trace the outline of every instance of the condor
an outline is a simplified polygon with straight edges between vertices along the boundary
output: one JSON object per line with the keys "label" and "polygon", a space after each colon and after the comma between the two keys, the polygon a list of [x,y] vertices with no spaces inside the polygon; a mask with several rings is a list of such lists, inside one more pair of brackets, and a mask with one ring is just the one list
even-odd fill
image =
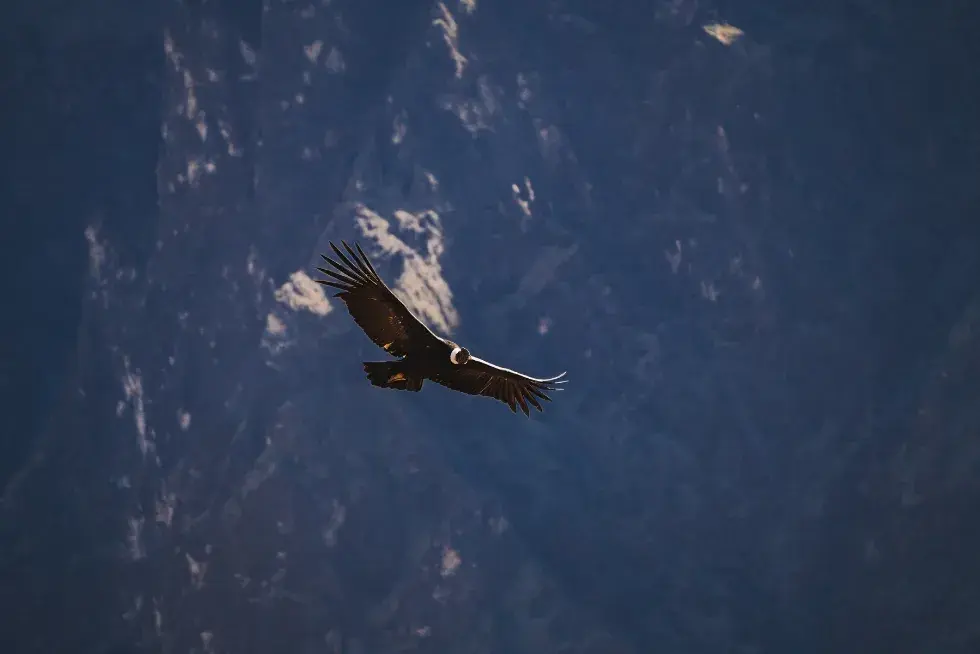
{"label": "condor", "polygon": [[331,242],[330,246],[338,259],[320,254],[332,269],[316,268],[331,279],[316,282],[340,290],[334,295],[344,301],[353,319],[373,342],[399,360],[380,362],[364,362],[363,367],[371,384],[378,387],[419,392],[426,379],[462,393],[493,398],[507,404],[515,414],[518,407],[529,417],[529,405],[542,412],[541,400],[551,401],[548,392],[562,390],[556,385],[564,383],[565,373],[546,379],[533,378],[512,370],[500,367],[471,355],[468,349],[438,336],[419,320],[395,295],[379,276],[359,245],[355,243],[356,251],[342,241],[346,254]]}

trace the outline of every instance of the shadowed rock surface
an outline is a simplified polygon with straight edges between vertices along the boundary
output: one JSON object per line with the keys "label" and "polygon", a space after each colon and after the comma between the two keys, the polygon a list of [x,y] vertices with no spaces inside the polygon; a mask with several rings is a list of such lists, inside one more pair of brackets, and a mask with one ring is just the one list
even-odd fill
{"label": "shadowed rock surface", "polygon": [[[6,406],[0,481],[0,640],[4,652],[286,652],[580,653],[975,652],[980,646],[980,526],[980,292],[978,83],[967,2],[917,9],[871,1],[761,11],[741,2],[612,3],[495,1],[161,2],[141,14],[108,0],[63,15],[36,4],[12,11],[0,36],[8,116],[3,133],[4,296],[9,300],[0,371]],[[309,276],[330,239],[362,242],[385,279],[427,323],[493,361],[539,376],[566,369],[572,382],[530,421],[495,403],[428,385],[419,395],[379,392],[364,379],[359,363],[383,356]],[[727,21],[745,32],[726,45],[711,25]]]}

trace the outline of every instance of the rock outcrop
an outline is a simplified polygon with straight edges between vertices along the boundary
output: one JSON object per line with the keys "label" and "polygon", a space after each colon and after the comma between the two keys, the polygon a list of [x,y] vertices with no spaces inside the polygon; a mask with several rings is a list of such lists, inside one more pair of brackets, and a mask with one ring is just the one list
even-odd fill
{"label": "rock outcrop", "polygon": [[[973,508],[977,500],[978,272],[976,230],[965,217],[976,207],[973,107],[931,76],[920,53],[929,48],[963,89],[977,81],[962,65],[969,34],[953,18],[866,2],[856,18],[823,6],[819,16],[764,17],[687,1],[638,4],[456,0],[238,4],[166,1],[156,14],[91,23],[95,42],[110,39],[102,63],[135,68],[125,88],[107,81],[117,113],[132,118],[110,149],[102,116],[92,158],[77,157],[79,189],[105,188],[74,218],[81,316],[70,370],[49,394],[38,437],[13,453],[0,506],[0,571],[9,651],[637,653],[644,652],[971,652],[978,642]],[[378,392],[363,379],[359,363],[380,355],[310,275],[328,240],[359,240],[403,299],[433,327],[495,361],[538,375],[568,369],[571,383],[543,416],[526,421],[489,402],[428,388],[418,395]],[[84,27],[48,31],[40,26],[33,60],[18,68],[10,87],[31,90],[31,75],[60,80],[55,98],[93,98],[64,58],[86,48]],[[30,207],[43,195],[34,185],[16,201]],[[941,48],[927,39],[940,27],[948,37]]]}

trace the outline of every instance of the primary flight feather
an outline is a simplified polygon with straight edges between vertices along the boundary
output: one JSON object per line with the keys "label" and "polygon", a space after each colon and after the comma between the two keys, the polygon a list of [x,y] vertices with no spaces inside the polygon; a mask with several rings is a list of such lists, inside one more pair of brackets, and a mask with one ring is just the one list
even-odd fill
{"label": "primary flight feather", "polygon": [[439,337],[423,323],[400,301],[379,276],[359,245],[355,243],[353,249],[342,240],[344,252],[331,242],[330,246],[337,258],[321,255],[331,268],[316,268],[331,279],[315,281],[340,291],[334,295],[343,300],[355,322],[375,344],[399,359],[385,362],[363,362],[369,381],[377,387],[420,392],[424,380],[429,379],[455,391],[494,398],[508,405],[514,413],[519,407],[525,415],[529,415],[529,406],[542,411],[541,401],[551,401],[547,393],[558,390],[565,373],[546,379],[537,379],[471,356],[468,350],[449,340]]}

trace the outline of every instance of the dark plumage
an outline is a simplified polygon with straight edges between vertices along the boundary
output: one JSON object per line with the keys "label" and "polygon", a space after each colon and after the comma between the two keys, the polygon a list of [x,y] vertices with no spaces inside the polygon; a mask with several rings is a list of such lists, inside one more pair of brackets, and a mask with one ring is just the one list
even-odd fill
{"label": "dark plumage", "polygon": [[507,404],[514,413],[518,407],[529,416],[529,405],[542,412],[541,400],[551,401],[546,392],[556,391],[565,373],[546,379],[536,379],[471,356],[468,350],[447,339],[439,337],[410,312],[380,278],[360,246],[355,243],[356,251],[342,241],[346,253],[329,243],[338,260],[320,255],[333,269],[316,268],[333,279],[315,281],[340,290],[334,295],[343,300],[354,320],[374,343],[400,360],[383,362],[363,362],[364,369],[373,386],[419,392],[424,380],[428,379],[454,390],[469,394],[491,397]]}

